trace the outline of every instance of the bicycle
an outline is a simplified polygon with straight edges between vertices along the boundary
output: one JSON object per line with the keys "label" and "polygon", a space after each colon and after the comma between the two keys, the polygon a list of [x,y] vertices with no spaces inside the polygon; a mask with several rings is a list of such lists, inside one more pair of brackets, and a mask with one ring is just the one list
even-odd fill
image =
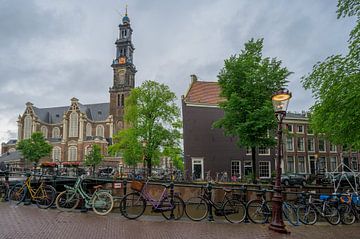
{"label": "bicycle", "polygon": [[[266,201],[265,193],[267,192],[266,190],[262,190],[256,195],[261,198],[259,199],[255,199],[248,202],[246,206],[247,210],[247,214],[250,221],[256,224],[263,224],[269,222],[269,220],[272,215],[272,202],[270,201]],[[289,203],[285,201],[283,201],[282,206],[283,215],[285,219],[286,220],[291,224],[295,226],[299,225],[299,221],[295,207]]]}
{"label": "bicycle", "polygon": [[78,206],[80,201],[80,196],[84,200],[85,208],[92,208],[95,213],[99,215],[106,215],[112,210],[114,203],[112,195],[108,192],[103,190],[101,185],[94,186],[95,192],[91,195],[85,192],[82,186],[82,183],[85,178],[85,175],[81,175],[76,181],[74,187],[71,187],[65,184],[64,186],[66,190],[60,193],[57,197],[55,202],[58,209],[62,211],[70,211],[74,209]]}
{"label": "bicycle", "polygon": [[244,203],[236,198],[234,193],[232,198],[227,195],[233,191],[232,189],[223,188],[224,193],[225,192],[223,200],[220,202],[216,203],[211,199],[210,184],[208,184],[205,189],[202,185],[201,191],[199,196],[190,198],[186,201],[186,205],[185,212],[189,219],[196,221],[200,221],[204,219],[210,212],[211,208],[215,208],[215,215],[220,216],[224,216],[226,220],[232,223],[240,223],[245,220],[246,214],[246,207]]}
{"label": "bicycle", "polygon": [[327,220],[330,224],[335,225],[339,224],[341,219],[339,211],[336,206],[332,200],[333,198],[332,196],[324,195],[320,195],[320,199],[313,199],[311,194],[309,198],[308,202],[304,205],[299,206],[297,210],[298,215],[301,222],[307,225],[312,225],[316,223],[318,219],[318,215],[319,215]]}
{"label": "bicycle", "polygon": [[214,181],[219,182],[226,182],[230,181],[228,179],[228,177],[226,170],[225,172],[219,172],[221,173],[217,172],[216,175],[216,180]]}
{"label": "bicycle", "polygon": [[31,200],[36,202],[38,207],[44,209],[49,208],[54,202],[56,194],[56,189],[53,187],[44,183],[42,179],[42,175],[41,174],[37,183],[37,184],[41,184],[37,187],[33,187],[31,184],[32,175],[29,173],[25,175],[28,176],[27,177],[24,183],[19,183],[13,186],[10,190],[8,196],[9,203],[16,202],[17,205],[24,201],[27,195],[29,195]]}
{"label": "bicycle", "polygon": [[[152,207],[152,212],[161,213],[165,219],[169,220],[171,219],[178,220],[183,216],[184,212],[185,205],[183,200],[178,194],[173,192],[173,183],[167,184],[161,184],[164,188],[161,194],[159,199],[156,199],[151,196],[148,190],[148,185],[149,179],[145,183],[141,181],[131,181],[131,189],[135,191],[124,196],[120,203],[120,211],[123,216],[129,219],[133,220],[141,216],[145,211],[148,202]],[[170,187],[170,196],[168,190]]]}

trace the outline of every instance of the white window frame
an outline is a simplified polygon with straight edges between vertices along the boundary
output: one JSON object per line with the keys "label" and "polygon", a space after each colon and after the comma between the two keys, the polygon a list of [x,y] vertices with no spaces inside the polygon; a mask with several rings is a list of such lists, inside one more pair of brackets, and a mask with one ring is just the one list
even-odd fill
{"label": "white window frame", "polygon": [[56,161],[57,158],[60,162],[61,160],[61,148],[57,146],[55,146],[52,151],[52,156],[53,162],[57,162]]}
{"label": "white window frame", "polygon": [[[286,158],[286,166],[287,164],[286,170],[287,168],[286,173],[294,173],[295,171],[295,157],[291,155],[288,155]],[[289,163],[289,157],[290,157],[292,158],[293,166],[290,172],[289,168],[290,169],[289,165],[288,161]]]}
{"label": "white window frame", "polygon": [[69,131],[69,137],[78,137],[78,114],[77,112],[73,112],[70,114]]}
{"label": "white window frame", "polygon": [[45,139],[49,138],[48,137],[48,130],[46,126],[41,126],[40,130]]}
{"label": "white window frame", "polygon": [[[231,177],[233,176],[240,177],[240,179],[242,175],[241,172],[241,161],[239,160],[231,160]],[[238,165],[238,170],[237,175],[233,175],[233,163],[237,163]]]}
{"label": "white window frame", "polygon": [[[306,161],[306,157],[304,156],[298,156],[297,158],[297,162],[298,166],[297,164],[298,172],[301,173],[307,173],[307,169],[306,164],[307,166]],[[303,166],[304,170],[300,171],[300,158],[304,159],[303,160]]]}
{"label": "white window frame", "polygon": [[[314,138],[307,138],[307,142],[306,146],[308,151],[310,152],[314,152],[315,150],[315,143]],[[309,142],[311,139],[312,143],[311,146],[312,144],[312,149],[310,150],[308,146],[309,146]]]}
{"label": "white window frame", "polygon": [[[337,167],[338,167],[337,158],[336,156],[331,156],[329,157],[330,159],[330,168],[331,172],[334,172]],[[335,166],[333,168],[333,162],[335,162]]]}
{"label": "white window frame", "polygon": [[[265,147],[259,147],[258,149],[259,155],[270,155],[270,149]],[[260,149],[265,149],[265,153],[260,153]]]}
{"label": "white window frame", "polygon": [[103,137],[104,139],[104,126],[102,125],[97,125],[96,128],[96,136]]}
{"label": "white window frame", "polygon": [[[245,172],[246,170],[244,169],[249,168],[251,169],[251,173],[253,173],[252,162],[251,160],[245,160],[244,163],[244,167],[243,165],[244,171],[244,175],[246,176]],[[246,163],[250,163],[250,166],[246,165]]]}
{"label": "white window frame", "polygon": [[68,150],[68,161],[77,161],[77,147],[75,146],[70,146]]}
{"label": "white window frame", "polygon": [[[305,139],[302,137],[298,137],[297,140],[297,151],[302,152],[306,151],[305,150]],[[300,146],[299,142],[300,144],[300,138],[302,141],[302,149],[300,149],[299,144]]]}
{"label": "white window frame", "polygon": [[60,131],[59,127],[54,127],[52,131],[52,138],[60,138]]}
{"label": "white window frame", "polygon": [[25,116],[24,121],[24,139],[27,139],[31,137],[32,131],[32,117],[30,115],[26,115],[28,116]]}
{"label": "white window frame", "polygon": [[91,123],[87,123],[86,126],[86,136],[92,136],[92,128]]}
{"label": "white window frame", "polygon": [[[302,134],[304,134],[304,125],[298,125],[297,128],[297,133]],[[301,131],[299,130],[301,126],[302,130]]]}
{"label": "white window frame", "polygon": [[[337,146],[334,144],[332,144],[331,141],[329,146],[330,148],[330,152],[337,152]],[[334,149],[334,150],[333,151],[333,149]]]}
{"label": "white window frame", "polygon": [[[294,150],[294,137],[287,137],[286,140],[286,151],[289,152],[293,152]],[[291,140],[292,149],[289,149],[288,146],[288,139],[292,139]]]}
{"label": "white window frame", "polygon": [[249,147],[247,147],[246,150],[246,155],[252,155],[252,149]]}
{"label": "white window frame", "polygon": [[[293,125],[291,124],[287,124],[286,128],[289,133],[291,133],[295,130],[293,130]],[[291,129],[292,130],[289,130],[289,126]]]}
{"label": "white window frame", "polygon": [[[266,179],[271,178],[271,162],[269,161],[259,161],[259,178],[262,179]],[[264,177],[266,176],[260,176],[261,168],[261,164],[264,163],[268,164],[268,176]]]}
{"label": "white window frame", "polygon": [[192,162],[191,160],[192,170],[192,175],[194,172],[194,165],[196,165],[200,164],[201,166],[201,178],[199,179],[203,180],[204,178],[204,158],[193,157],[191,158]]}
{"label": "white window frame", "polygon": [[[324,139],[318,139],[318,144],[319,152],[326,152],[326,140]],[[320,141],[323,140],[324,142],[324,150],[320,150]]]}

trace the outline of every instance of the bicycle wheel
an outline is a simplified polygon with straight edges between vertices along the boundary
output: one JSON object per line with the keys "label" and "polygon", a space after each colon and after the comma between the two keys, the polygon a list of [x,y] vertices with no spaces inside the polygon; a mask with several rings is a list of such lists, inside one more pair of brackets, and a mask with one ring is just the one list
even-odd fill
{"label": "bicycle wheel", "polygon": [[99,215],[104,215],[108,214],[112,210],[114,203],[113,198],[111,194],[107,192],[95,192],[94,197],[93,195],[92,205],[93,211]]}
{"label": "bicycle wheel", "polygon": [[316,223],[317,221],[317,214],[314,208],[313,208],[309,205],[300,205],[297,210],[297,214],[299,218],[300,222],[301,222],[306,225],[312,225]]}
{"label": "bicycle wheel", "polygon": [[26,196],[27,188],[22,184],[15,184],[10,190],[8,194],[8,199],[10,203],[14,203],[18,205],[19,204],[24,200]]}
{"label": "bicycle wheel", "polygon": [[338,208],[341,218],[341,222],[345,224],[346,225],[350,225],[354,223],[356,219],[356,216],[355,216],[351,206],[348,204],[341,203]]}
{"label": "bicycle wheel", "polygon": [[179,196],[175,195],[174,196],[172,203],[171,202],[171,198],[169,197],[163,199],[160,203],[160,207],[162,210],[166,208],[169,208],[169,210],[167,210],[161,211],[161,212],[165,219],[169,220],[172,219],[176,220],[180,219],[183,215],[184,214],[185,204],[184,202]]}
{"label": "bicycle wheel", "polygon": [[130,193],[125,196],[121,201],[120,204],[120,208],[121,214],[125,217],[129,219],[135,219],[139,217],[144,213],[146,206],[146,201],[139,193],[135,192],[134,193]]}
{"label": "bicycle wheel", "polygon": [[339,224],[341,219],[339,211],[335,205],[330,205],[326,204],[324,210],[324,214],[327,221],[332,225],[337,225]]}
{"label": "bicycle wheel", "polygon": [[223,207],[224,215],[226,220],[227,220],[231,223],[240,223],[245,219],[246,215],[246,208],[245,204],[241,201],[234,199],[230,199],[226,201]]}
{"label": "bicycle wheel", "polygon": [[250,221],[257,224],[261,223],[265,223],[268,222],[268,219],[270,215],[270,210],[268,206],[260,200],[256,200],[258,199],[249,201],[246,207],[247,209],[247,214]]}
{"label": "bicycle wheel", "polygon": [[299,217],[298,219],[297,211],[294,206],[286,202],[283,202],[282,207],[284,218],[285,219],[291,224],[295,226],[299,225]]}
{"label": "bicycle wheel", "polygon": [[57,208],[62,211],[70,211],[74,209],[78,206],[80,201],[79,196],[79,194],[74,191],[70,190],[68,190],[61,192],[56,198],[55,203]]}
{"label": "bicycle wheel", "polygon": [[200,221],[204,219],[207,216],[208,212],[208,206],[206,200],[200,197],[193,197],[189,199],[186,202],[185,212],[188,218],[194,221]]}
{"label": "bicycle wheel", "polygon": [[35,195],[34,196],[34,200],[39,208],[45,209],[50,207],[54,202],[56,197],[56,189],[49,185],[45,185],[43,186],[42,186],[37,190]]}

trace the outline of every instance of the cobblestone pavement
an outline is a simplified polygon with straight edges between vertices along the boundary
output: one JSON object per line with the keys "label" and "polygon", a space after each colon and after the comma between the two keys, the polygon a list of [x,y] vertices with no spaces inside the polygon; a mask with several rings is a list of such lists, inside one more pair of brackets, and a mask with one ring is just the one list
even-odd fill
{"label": "cobblestone pavement", "polygon": [[268,230],[268,225],[240,224],[239,225],[227,223],[222,221],[210,222],[193,222],[186,219],[178,221],[165,221],[161,216],[146,216],[142,217],[138,220],[133,221],[125,219],[118,213],[112,213],[106,216],[99,216],[91,212],[86,213],[76,212],[69,213],[61,212],[56,209],[49,209],[45,210],[39,209],[35,206],[12,206],[7,203],[0,203],[0,239],[47,238],[51,239],[60,238],[70,239],[73,238],[116,238],[137,239],[142,238],[153,239],[151,238],[161,239],[165,238],[184,239],[194,238],[199,239],[204,238],[208,239],[217,238],[298,238],[360,238],[360,225],[345,226],[341,225],[335,226],[324,224],[313,226],[309,226],[287,227],[291,231],[291,235],[281,235]]}

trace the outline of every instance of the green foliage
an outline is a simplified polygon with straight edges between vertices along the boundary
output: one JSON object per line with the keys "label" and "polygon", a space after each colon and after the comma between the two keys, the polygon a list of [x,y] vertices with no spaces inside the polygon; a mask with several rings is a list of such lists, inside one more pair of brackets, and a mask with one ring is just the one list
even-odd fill
{"label": "green foliage", "polygon": [[20,141],[17,146],[17,149],[21,151],[22,155],[28,160],[37,164],[41,158],[45,157],[50,155],[52,148],[52,146],[48,143],[46,141],[42,133],[40,132],[34,132],[29,139],[25,139]]}
{"label": "green foliage", "polygon": [[322,62],[317,63],[310,74],[302,78],[303,87],[306,89],[311,89],[313,95],[315,99],[315,103],[311,108],[310,124],[315,133],[324,133],[327,138],[333,143],[338,144],[346,144],[354,148],[360,149],[360,126],[357,121],[360,117],[360,17],[360,2],[356,0],[338,0],[338,18],[343,17],[349,17],[353,16],[357,18],[356,25],[350,34],[349,43],[349,51],[347,55],[334,55],[327,58]]}
{"label": "green foliage", "polygon": [[184,164],[182,154],[182,150],[178,147],[165,147],[164,151],[163,152],[163,156],[169,157],[171,160],[174,167],[179,170],[183,171],[184,169]]}
{"label": "green foliage", "polygon": [[[268,147],[276,143],[272,134],[267,132],[272,132],[276,127],[276,120],[271,100],[272,94],[282,88],[287,82],[286,78],[291,74],[287,69],[281,66],[281,62],[274,58],[263,58],[262,54],[263,44],[263,39],[256,40],[252,39],[245,44],[245,49],[238,55],[233,56],[226,60],[224,68],[221,70],[218,76],[221,89],[221,96],[226,98],[220,105],[224,112],[223,118],[214,123],[214,127],[223,128],[226,135],[236,136],[238,140],[237,143],[239,147],[249,147],[253,148],[261,146]],[[255,162],[253,162],[253,173],[255,170]],[[253,151],[253,161],[255,161],[255,155]]]}
{"label": "green foliage", "polygon": [[110,147],[110,152],[113,154],[117,152],[121,152],[126,162],[131,163],[138,163],[144,158],[151,173],[152,164],[158,164],[162,152],[160,151],[165,147],[176,147],[179,143],[181,136],[180,130],[182,126],[180,119],[180,110],[175,103],[176,95],[170,91],[169,86],[152,81],[146,81],[139,87],[135,88],[131,91],[130,95],[125,101],[125,111],[124,118],[126,123],[129,127],[117,133],[114,138],[116,143]]}
{"label": "green foliage", "polygon": [[101,148],[100,146],[95,144],[96,145],[93,145],[91,150],[88,155],[85,156],[85,160],[84,163],[86,166],[90,166],[93,167],[93,173],[95,173],[95,168],[101,163],[104,158],[104,157],[101,153]]}

